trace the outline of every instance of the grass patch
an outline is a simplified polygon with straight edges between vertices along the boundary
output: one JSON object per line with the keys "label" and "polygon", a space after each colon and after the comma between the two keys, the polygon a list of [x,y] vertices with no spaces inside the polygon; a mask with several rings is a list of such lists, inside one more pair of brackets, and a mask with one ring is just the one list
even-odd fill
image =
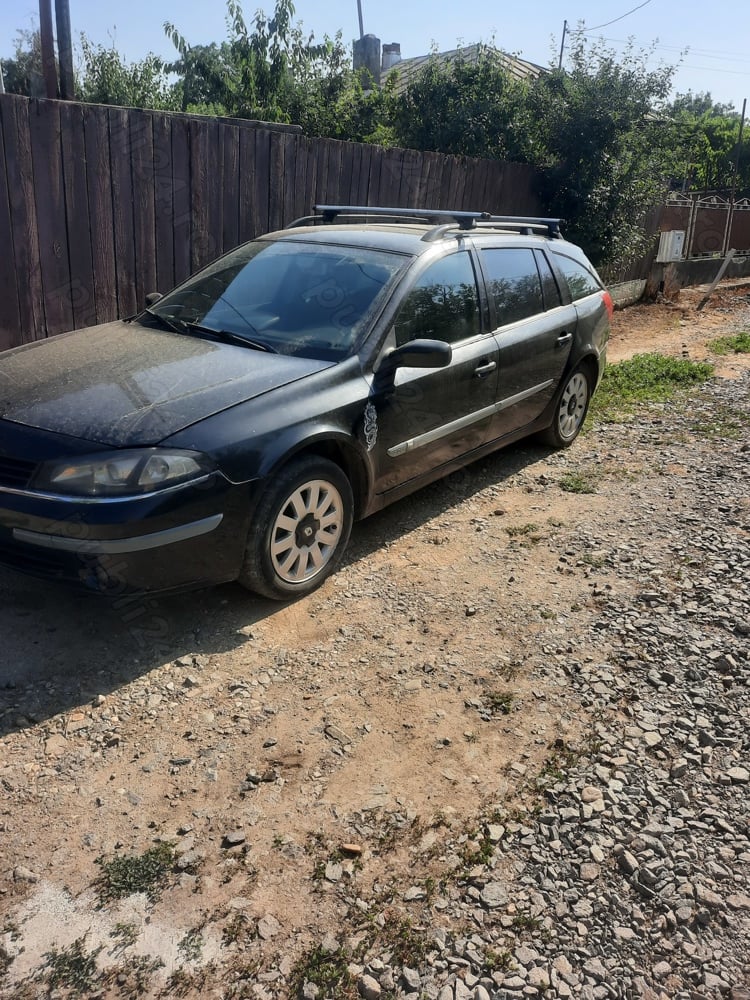
{"label": "grass patch", "polygon": [[506,533],[512,538],[522,537],[532,535],[540,530],[537,524],[531,522],[522,525],[506,526],[505,529]]}
{"label": "grass patch", "polygon": [[312,984],[318,988],[319,994],[331,1000],[357,1000],[358,994],[355,980],[347,968],[351,957],[341,949],[331,953],[318,946],[307,952],[297,963],[292,971],[290,996],[301,997],[306,983]]}
{"label": "grass patch", "polygon": [[202,956],[202,952],[204,941],[199,929],[193,929],[188,931],[180,941],[177,946],[184,958],[188,962],[198,962]]}
{"label": "grass patch", "polygon": [[62,989],[69,990],[68,999],[90,997],[95,991],[95,986],[99,978],[99,972],[96,959],[102,948],[102,946],[90,952],[85,949],[85,936],[75,940],[70,946],[59,950],[55,948],[45,954],[44,980],[50,992]]}
{"label": "grass patch", "polygon": [[391,953],[393,964],[406,965],[416,969],[424,960],[427,954],[429,941],[424,931],[415,928],[409,917],[394,911],[385,911],[383,926],[376,931],[376,942],[379,947],[388,949]]}
{"label": "grass patch", "polygon": [[713,354],[720,355],[746,353],[750,353],[750,331],[744,331],[732,336],[728,335],[717,338],[709,342],[708,347]]}
{"label": "grass patch", "polygon": [[102,902],[118,899],[137,893],[145,893],[151,902],[155,901],[166,883],[174,865],[174,850],[170,844],[160,842],[141,855],[118,857],[106,860],[102,856],[96,859],[102,870],[98,883]]}
{"label": "grass patch", "polygon": [[508,972],[515,968],[516,964],[511,953],[507,950],[497,952],[491,949],[487,949],[482,965],[483,971],[490,974],[497,971],[504,972]]}
{"label": "grass patch", "polygon": [[507,715],[511,712],[514,699],[514,694],[511,692],[499,692],[493,691],[487,693],[483,698],[489,710],[494,714]]}
{"label": "grass patch", "polygon": [[559,481],[559,486],[563,491],[578,494],[592,494],[596,493],[596,486],[598,477],[596,477],[574,470],[563,475]]}
{"label": "grass patch", "polygon": [[610,365],[606,368],[599,388],[591,403],[590,412],[595,420],[615,422],[632,413],[640,403],[666,401],[679,392],[703,383],[712,377],[714,368],[710,363],[698,362],[655,354],[641,354],[627,360]]}
{"label": "grass patch", "polygon": [[715,440],[725,439],[734,440],[741,440],[750,424],[750,415],[736,408],[716,403],[709,412],[695,421],[691,426],[692,431],[701,437]]}

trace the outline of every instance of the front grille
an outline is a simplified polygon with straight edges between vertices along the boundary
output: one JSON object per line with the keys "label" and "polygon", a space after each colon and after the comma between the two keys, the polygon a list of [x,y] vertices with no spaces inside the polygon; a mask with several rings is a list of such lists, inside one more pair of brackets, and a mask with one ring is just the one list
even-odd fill
{"label": "front grille", "polygon": [[0,455],[0,486],[23,489],[28,485],[36,468],[36,463],[4,456]]}

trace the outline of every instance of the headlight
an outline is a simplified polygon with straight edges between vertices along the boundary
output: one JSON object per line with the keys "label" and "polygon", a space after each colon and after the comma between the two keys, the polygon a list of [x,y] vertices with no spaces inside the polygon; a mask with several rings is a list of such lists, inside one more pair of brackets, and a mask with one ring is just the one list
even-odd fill
{"label": "headlight", "polygon": [[203,477],[214,471],[214,464],[205,456],[196,452],[160,449],[138,449],[79,457],[67,462],[48,462],[41,467],[34,479],[31,487],[38,491],[79,496],[100,496],[105,497],[135,495],[152,492]]}

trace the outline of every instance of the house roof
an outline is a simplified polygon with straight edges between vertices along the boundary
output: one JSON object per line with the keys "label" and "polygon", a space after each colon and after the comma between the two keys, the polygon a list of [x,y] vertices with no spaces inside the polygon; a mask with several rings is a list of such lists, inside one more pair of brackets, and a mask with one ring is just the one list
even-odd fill
{"label": "house roof", "polygon": [[436,61],[440,68],[447,68],[460,57],[468,65],[476,65],[482,57],[490,57],[511,76],[518,80],[534,79],[547,72],[547,68],[501,51],[485,43],[476,43],[443,52],[433,53],[401,60],[383,73],[383,83],[395,73],[394,90],[396,94],[402,93],[428,64]]}

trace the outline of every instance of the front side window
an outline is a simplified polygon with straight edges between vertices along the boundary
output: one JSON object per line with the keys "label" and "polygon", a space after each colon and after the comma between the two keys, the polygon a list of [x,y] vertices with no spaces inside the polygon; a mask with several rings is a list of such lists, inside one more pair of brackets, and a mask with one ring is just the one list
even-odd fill
{"label": "front side window", "polygon": [[554,257],[555,262],[566,278],[572,300],[575,301],[602,290],[602,286],[592,272],[582,264],[562,254],[555,252]]}
{"label": "front side window", "polygon": [[475,274],[469,253],[464,250],[440,259],[428,267],[408,293],[395,320],[396,339],[398,347],[417,338],[434,339],[453,344],[478,335],[480,330],[479,299]]}
{"label": "front side window", "polygon": [[497,326],[502,326],[540,314],[545,309],[540,278],[533,250],[526,248],[494,248],[481,251],[483,265],[487,278],[490,295],[494,303]]}

